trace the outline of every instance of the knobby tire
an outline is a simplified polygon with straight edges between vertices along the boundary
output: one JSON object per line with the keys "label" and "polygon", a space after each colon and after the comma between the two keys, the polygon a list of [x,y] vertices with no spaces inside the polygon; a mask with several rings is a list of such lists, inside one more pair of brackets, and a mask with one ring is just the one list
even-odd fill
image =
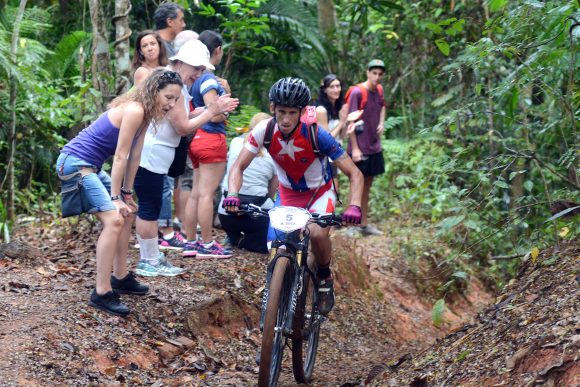
{"label": "knobby tire", "polygon": [[301,383],[309,383],[312,379],[312,375],[314,367],[319,340],[320,326],[320,322],[312,329],[312,324],[318,316],[315,313],[314,306],[316,302],[316,294],[312,276],[306,271],[303,277],[302,291],[297,303],[294,320],[294,333],[292,337],[292,357],[293,371],[296,382]]}
{"label": "knobby tire", "polygon": [[279,377],[285,341],[285,337],[281,331],[276,332],[275,327],[282,327],[287,311],[288,301],[291,294],[284,294],[284,280],[290,268],[290,263],[288,258],[284,257],[279,257],[276,262],[270,282],[263,330],[259,370],[258,387],[269,387],[276,386]]}

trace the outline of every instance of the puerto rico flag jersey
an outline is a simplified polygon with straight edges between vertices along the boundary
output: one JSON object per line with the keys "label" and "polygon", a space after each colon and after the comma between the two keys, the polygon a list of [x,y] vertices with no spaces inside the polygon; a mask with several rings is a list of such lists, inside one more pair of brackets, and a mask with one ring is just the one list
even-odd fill
{"label": "puerto rico flag jersey", "polygon": [[[310,140],[308,127],[306,123],[302,122],[289,139],[285,141],[276,123],[272,136],[269,152],[274,162],[280,186],[293,191],[306,192],[328,184],[332,177],[327,171],[330,167],[323,159],[315,154]],[[320,154],[335,160],[344,154],[344,150],[336,140],[323,128],[319,127],[317,131],[318,135],[318,145]],[[263,144],[266,131],[268,120],[264,120],[255,127],[247,138],[246,149],[256,155]]]}

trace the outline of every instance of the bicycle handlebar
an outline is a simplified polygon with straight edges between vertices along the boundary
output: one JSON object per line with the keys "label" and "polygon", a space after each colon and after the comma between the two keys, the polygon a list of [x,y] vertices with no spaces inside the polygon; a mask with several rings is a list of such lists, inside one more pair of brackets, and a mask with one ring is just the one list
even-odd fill
{"label": "bicycle handlebar", "polygon": [[[311,223],[315,223],[321,227],[338,226],[342,226],[342,216],[333,214],[324,214],[312,213]],[[253,204],[241,204],[237,213],[238,214],[247,214],[251,216],[269,217],[268,210],[265,210],[258,206]]]}

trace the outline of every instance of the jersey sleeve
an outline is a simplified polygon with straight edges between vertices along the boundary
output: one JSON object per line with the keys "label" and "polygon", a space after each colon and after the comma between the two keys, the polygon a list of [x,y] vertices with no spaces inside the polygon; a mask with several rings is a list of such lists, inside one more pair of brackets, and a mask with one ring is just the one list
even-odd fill
{"label": "jersey sleeve", "polygon": [[263,145],[263,143],[266,131],[268,120],[263,120],[262,122],[258,123],[254,129],[250,132],[248,136],[248,140],[245,146],[251,153],[257,154],[259,150]]}
{"label": "jersey sleeve", "polygon": [[359,109],[360,104],[361,106],[362,94],[360,90],[360,89],[357,85],[356,87],[353,87],[349,97],[349,113],[360,110]]}
{"label": "jersey sleeve", "polygon": [[328,157],[332,160],[336,160],[337,159],[344,154],[344,150],[338,142],[334,139],[330,133],[325,130],[318,129],[318,144],[320,152],[324,155]]}

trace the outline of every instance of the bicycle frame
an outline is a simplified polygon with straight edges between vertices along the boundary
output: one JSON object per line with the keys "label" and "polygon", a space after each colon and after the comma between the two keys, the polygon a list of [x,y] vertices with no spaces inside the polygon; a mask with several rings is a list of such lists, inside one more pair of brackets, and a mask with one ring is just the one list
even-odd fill
{"label": "bicycle frame", "polygon": [[264,292],[262,297],[260,329],[263,333],[262,348],[266,352],[261,352],[260,359],[259,380],[259,386],[275,386],[279,375],[285,345],[290,338],[292,342],[292,359],[294,376],[297,382],[302,383],[308,382],[311,378],[315,360],[320,326],[327,318],[318,312],[318,279],[317,272],[309,267],[308,262],[311,223],[324,227],[341,224],[342,218],[333,214],[320,215],[310,213],[302,208],[281,206],[267,211],[251,204],[241,206],[240,210],[252,216],[268,216],[272,227],[276,230],[276,239],[272,242]]}
{"label": "bicycle frame", "polygon": [[285,281],[285,289],[290,291],[291,299],[288,305],[287,317],[283,327],[284,336],[289,337],[293,332],[293,321],[297,300],[302,290],[297,288],[301,285],[304,271],[308,271],[316,279],[316,273],[310,270],[307,264],[309,242],[310,240],[307,227],[306,230],[297,230],[289,233],[285,233],[283,238],[273,241],[270,251],[270,261],[267,272],[265,289],[263,294],[260,323],[260,329],[263,330],[266,305],[268,298],[268,292],[272,273],[278,258],[282,256],[288,258],[291,265],[290,277],[293,279],[290,285]]}

